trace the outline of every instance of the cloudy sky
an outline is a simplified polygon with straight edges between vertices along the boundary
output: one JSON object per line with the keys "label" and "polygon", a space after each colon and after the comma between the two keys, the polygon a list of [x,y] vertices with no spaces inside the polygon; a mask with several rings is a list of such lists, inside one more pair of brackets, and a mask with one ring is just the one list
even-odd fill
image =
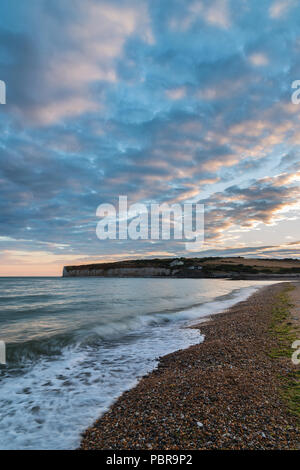
{"label": "cloudy sky", "polygon": [[[7,104],[0,107],[0,275],[59,275],[64,264],[74,264],[148,256],[235,255],[262,257],[300,257],[299,185],[300,107],[291,102],[292,82],[300,78],[300,5],[296,0],[112,0],[108,2],[100,0],[2,0],[0,8],[0,79],[7,84]],[[96,209],[101,202],[116,204],[119,195],[127,195],[129,203],[176,202],[200,202],[205,204],[205,244],[193,254],[185,251],[184,242],[132,240],[101,241],[96,238]]]}

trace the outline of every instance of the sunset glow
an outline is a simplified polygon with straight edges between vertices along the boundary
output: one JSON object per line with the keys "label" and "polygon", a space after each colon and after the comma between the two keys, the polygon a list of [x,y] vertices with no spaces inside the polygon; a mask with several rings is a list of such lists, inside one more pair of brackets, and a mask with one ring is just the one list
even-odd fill
{"label": "sunset glow", "polygon": [[100,241],[96,235],[96,208],[103,203],[114,204],[120,195],[127,195],[130,203],[197,202],[205,205],[205,245],[192,256],[299,257],[299,185],[300,107],[292,103],[292,83],[300,77],[300,11],[295,1],[240,2],[238,11],[231,0],[177,2],[172,0],[158,3],[148,0],[74,1],[71,8],[59,0],[21,2],[13,0],[0,7],[1,48],[0,61],[0,78],[6,85],[6,104],[0,106],[1,145],[0,150],[0,276],[61,275],[63,265],[160,256],[191,256],[185,250],[183,241],[133,240]]}

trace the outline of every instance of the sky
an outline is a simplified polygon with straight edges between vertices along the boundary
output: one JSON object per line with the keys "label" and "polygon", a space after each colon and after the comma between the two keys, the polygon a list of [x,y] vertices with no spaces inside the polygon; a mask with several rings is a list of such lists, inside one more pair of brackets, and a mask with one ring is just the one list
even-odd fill
{"label": "sky", "polygon": [[[0,0],[0,79],[6,83],[6,105],[0,105],[0,275],[61,275],[63,265],[69,265],[147,257],[182,256],[227,256],[299,258],[300,250],[299,186],[300,106],[292,103],[292,82],[300,78],[300,6],[297,0],[112,0],[108,2],[100,0]],[[96,235],[97,207],[103,203],[117,204],[119,195],[127,195],[129,203],[202,203],[205,208],[205,242],[194,253],[186,252],[183,240],[99,240]]]}

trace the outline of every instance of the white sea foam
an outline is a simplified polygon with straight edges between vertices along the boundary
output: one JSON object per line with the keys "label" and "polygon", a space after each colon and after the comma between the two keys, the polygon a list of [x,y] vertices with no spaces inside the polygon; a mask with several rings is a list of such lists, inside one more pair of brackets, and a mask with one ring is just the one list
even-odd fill
{"label": "white sea foam", "polygon": [[2,410],[0,437],[0,445],[2,449],[72,449],[79,445],[81,432],[99,415],[125,390],[135,385],[138,377],[152,370],[157,366],[157,357],[199,342],[202,338],[197,330],[180,329],[173,324],[163,328],[157,327],[135,338],[128,337],[125,341],[97,349],[93,348],[67,348],[60,359],[40,361],[22,376],[9,377],[1,384]]}

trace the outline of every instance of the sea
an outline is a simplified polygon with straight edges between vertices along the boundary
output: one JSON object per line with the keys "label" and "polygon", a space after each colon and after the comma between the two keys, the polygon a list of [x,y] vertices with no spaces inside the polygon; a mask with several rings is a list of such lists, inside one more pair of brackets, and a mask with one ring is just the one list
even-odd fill
{"label": "sea", "polygon": [[216,314],[238,302],[244,300],[261,287],[273,283],[269,281],[235,281],[218,279],[122,278],[13,278],[0,278],[0,340],[6,344],[6,364],[0,365],[0,449],[76,449],[79,445],[82,432],[107,410],[112,403],[125,391],[136,385],[139,379],[157,366],[159,357],[204,341],[204,337],[198,329],[186,328],[209,316]]}

